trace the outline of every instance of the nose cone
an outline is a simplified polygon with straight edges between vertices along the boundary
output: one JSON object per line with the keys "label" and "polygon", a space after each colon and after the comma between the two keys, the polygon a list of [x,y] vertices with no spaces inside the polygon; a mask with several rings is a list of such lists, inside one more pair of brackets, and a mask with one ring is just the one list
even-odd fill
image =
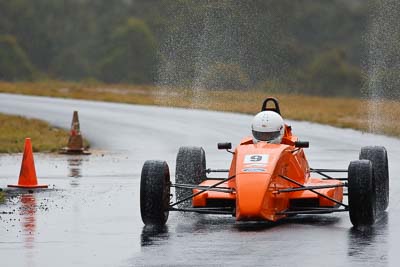
{"label": "nose cone", "polygon": [[270,184],[271,175],[265,172],[258,173],[242,173],[236,177],[236,188],[237,192],[236,209],[236,220],[255,220],[265,218],[264,214],[267,207],[263,204],[266,200],[268,190],[269,182]]}

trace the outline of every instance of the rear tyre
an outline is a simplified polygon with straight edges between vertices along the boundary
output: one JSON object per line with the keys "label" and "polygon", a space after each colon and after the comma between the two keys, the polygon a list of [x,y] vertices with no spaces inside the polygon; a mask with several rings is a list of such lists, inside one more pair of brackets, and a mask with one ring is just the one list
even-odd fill
{"label": "rear tyre", "polygon": [[170,180],[169,167],[165,161],[158,161],[150,160],[145,162],[141,172],[140,195],[140,206],[142,219],[145,225],[164,225],[168,218],[169,212],[170,190]]}
{"label": "rear tyre", "polygon": [[387,152],[385,148],[381,146],[368,146],[362,148],[359,157],[360,161],[362,159],[370,160],[372,163],[376,188],[376,211],[380,213],[386,210],[389,204],[389,180],[388,161]]}
{"label": "rear tyre", "polygon": [[[206,161],[205,152],[202,147],[180,147],[177,155],[176,162],[176,167],[175,178],[176,184],[183,184],[198,185],[206,179]],[[193,191],[192,189],[180,188],[176,187],[176,202],[191,195]],[[192,200],[190,199],[177,205],[180,208],[185,208],[192,207]]]}
{"label": "rear tyre", "polygon": [[374,224],[376,216],[376,199],[375,194],[376,192],[374,184],[373,170],[372,163],[368,160],[351,161],[348,170],[348,196],[350,220],[355,227],[362,226],[366,226]]}

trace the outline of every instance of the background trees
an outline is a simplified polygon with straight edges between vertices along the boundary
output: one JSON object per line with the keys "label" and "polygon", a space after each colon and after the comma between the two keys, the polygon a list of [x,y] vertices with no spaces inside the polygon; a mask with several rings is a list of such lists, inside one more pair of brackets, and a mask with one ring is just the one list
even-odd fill
{"label": "background trees", "polygon": [[121,26],[117,27],[110,37],[110,41],[106,44],[106,48],[99,64],[99,72],[98,77],[107,82],[118,83],[118,82],[139,83],[149,83],[153,81],[157,60],[156,56],[157,44],[154,36],[145,22],[139,19],[133,18],[128,18]]}
{"label": "background trees", "polygon": [[[116,83],[150,83],[223,89],[258,88],[276,89],[323,95],[358,95],[364,82],[362,72],[368,55],[367,34],[373,0],[334,0],[330,1],[316,0],[255,0],[251,1],[221,0],[149,0],[13,0],[0,2],[0,33],[3,37],[0,48],[0,80],[28,80],[38,77],[67,80],[95,79],[100,81]],[[398,46],[392,46],[392,55],[399,55]],[[381,73],[382,77],[393,77],[393,74]]]}
{"label": "background trees", "polygon": [[0,37],[0,80],[8,80],[15,81],[20,79],[31,80],[35,77],[35,70],[22,48],[19,46],[14,37],[6,35]]}

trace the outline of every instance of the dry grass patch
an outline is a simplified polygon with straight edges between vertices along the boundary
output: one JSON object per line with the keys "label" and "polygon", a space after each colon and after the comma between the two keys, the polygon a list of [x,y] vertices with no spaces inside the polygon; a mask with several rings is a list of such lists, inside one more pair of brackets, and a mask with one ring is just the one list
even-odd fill
{"label": "dry grass patch", "polygon": [[33,152],[52,152],[56,151],[62,147],[65,146],[68,139],[68,132],[64,130],[50,126],[48,123],[34,119],[28,119],[23,117],[0,114],[0,153],[9,153],[22,152],[24,147],[25,138],[29,136],[32,140]]}

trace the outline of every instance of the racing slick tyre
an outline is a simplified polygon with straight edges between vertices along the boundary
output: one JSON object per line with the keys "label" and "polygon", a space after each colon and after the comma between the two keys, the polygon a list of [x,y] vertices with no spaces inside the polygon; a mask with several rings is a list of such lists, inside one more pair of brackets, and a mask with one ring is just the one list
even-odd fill
{"label": "racing slick tyre", "polygon": [[359,160],[350,162],[348,170],[348,204],[350,219],[352,223],[355,227],[362,226],[366,226],[374,224],[376,216],[376,193],[374,180],[372,163],[368,160]]}
{"label": "racing slick tyre", "polygon": [[[176,184],[181,184],[198,185],[206,179],[206,161],[205,152],[202,147],[180,147],[177,155],[176,162],[176,167],[175,178]],[[176,201],[184,199],[192,194],[192,189],[188,188],[182,188],[176,187]],[[178,203],[178,208],[187,208],[192,207],[192,200],[190,199],[179,204]]]}
{"label": "racing slick tyre", "polygon": [[376,206],[377,204],[376,211],[379,213],[384,211],[387,209],[389,202],[389,180],[388,161],[387,152],[385,148],[381,146],[367,146],[362,148],[359,157],[360,161],[362,159],[370,160],[372,162],[374,175],[376,186]]}
{"label": "racing slick tyre", "polygon": [[145,225],[164,225],[168,218],[169,212],[170,190],[170,180],[169,167],[165,161],[159,161],[149,160],[144,163],[141,174],[140,191],[140,206],[142,219]]}

